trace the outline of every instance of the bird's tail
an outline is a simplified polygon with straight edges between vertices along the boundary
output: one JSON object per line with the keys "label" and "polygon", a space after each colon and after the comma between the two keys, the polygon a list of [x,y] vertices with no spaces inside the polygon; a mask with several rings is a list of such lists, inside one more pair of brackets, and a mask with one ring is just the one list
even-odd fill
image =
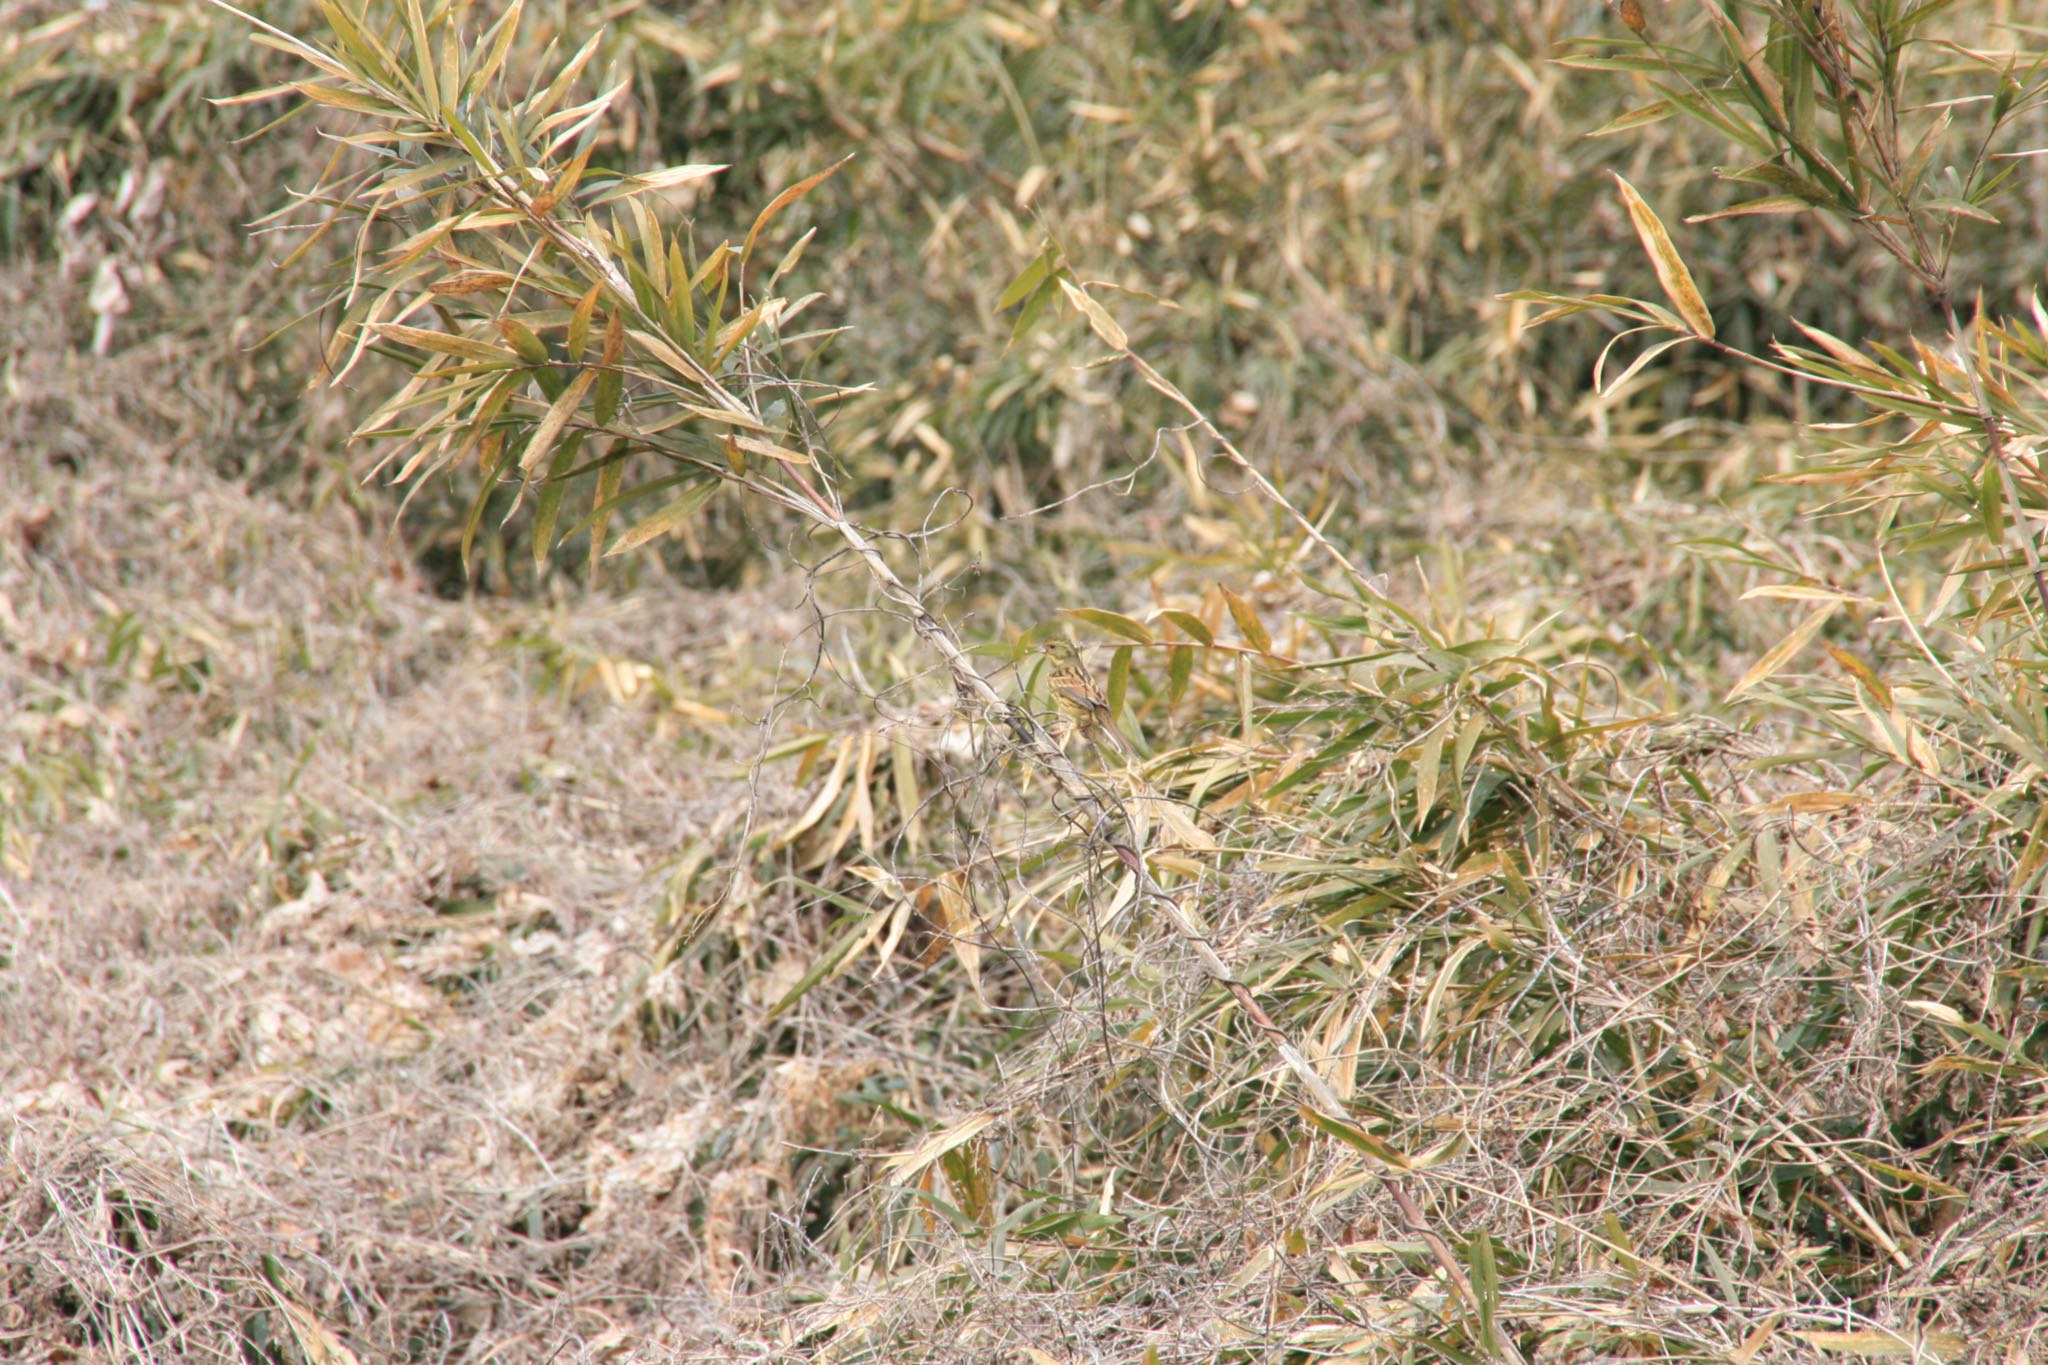
{"label": "bird's tail", "polygon": [[1091,729],[1102,738],[1106,746],[1111,748],[1119,755],[1128,760],[1135,760],[1137,755],[1129,741],[1121,732],[1111,718],[1105,715]]}

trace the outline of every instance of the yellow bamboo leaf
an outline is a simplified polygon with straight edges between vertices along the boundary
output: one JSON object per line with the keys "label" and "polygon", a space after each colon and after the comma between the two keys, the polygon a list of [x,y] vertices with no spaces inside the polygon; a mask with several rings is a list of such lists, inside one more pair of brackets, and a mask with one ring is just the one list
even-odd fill
{"label": "yellow bamboo leaf", "polygon": [[512,364],[519,363],[519,357],[511,350],[470,337],[403,325],[379,323],[371,329],[376,335],[416,349],[445,354],[458,358]]}
{"label": "yellow bamboo leaf", "polygon": [[807,465],[813,463],[810,457],[804,453],[775,443],[744,436],[729,437],[730,441],[741,449],[785,463]]}
{"label": "yellow bamboo leaf", "polygon": [[1904,1333],[1878,1329],[1857,1331],[1796,1331],[1788,1334],[1821,1351],[1885,1359],[1919,1359],[1928,1354],[1942,1361],[1959,1359],[1967,1353],[1967,1345],[1961,1337],[1947,1332]]}
{"label": "yellow bamboo leaf", "polygon": [[822,818],[838,794],[854,753],[855,739],[848,735],[840,742],[833,767],[809,806],[774,841],[771,847],[778,850],[787,847]]}
{"label": "yellow bamboo leaf", "polygon": [[1813,612],[1790,633],[1756,662],[1726,694],[1724,701],[1732,699],[1772,676],[1787,664],[1840,608],[1841,602],[1830,602]]}
{"label": "yellow bamboo leaf", "polygon": [[966,889],[962,871],[956,868],[937,878],[930,886],[934,894],[926,908],[935,909],[947,942],[968,978],[973,994],[982,1005],[987,1006],[980,975],[982,922]]}
{"label": "yellow bamboo leaf", "polygon": [[319,104],[374,115],[391,115],[398,112],[392,105],[360,93],[316,82],[303,82],[292,87],[297,93]]}
{"label": "yellow bamboo leaf", "polygon": [[1814,585],[1799,584],[1768,584],[1752,588],[1743,593],[1739,600],[1770,599],[1841,603],[1858,600],[1852,596],[1835,590]]}
{"label": "yellow bamboo leaf", "polygon": [[550,455],[568,422],[578,409],[596,377],[596,370],[585,369],[560,394],[542,419],[521,458],[519,466],[522,471],[530,474]]}
{"label": "yellow bamboo leaf", "polygon": [[768,223],[787,206],[833,175],[853,158],[849,155],[824,170],[802,180],[777,194],[757,217],[746,238],[741,252],[742,260],[749,259],[757,239]]}
{"label": "yellow bamboo leaf", "polygon": [[1664,291],[1681,317],[1696,336],[1711,339],[1715,334],[1715,324],[1687,268],[1657,216],[1630,183],[1618,174],[1613,175],[1638,236],[1646,249]]}
{"label": "yellow bamboo leaf", "polygon": [[1229,588],[1218,584],[1218,590],[1246,642],[1261,653],[1270,653],[1272,649],[1271,638],[1249,602]]}
{"label": "yellow bamboo leaf", "polygon": [[340,1338],[309,1310],[279,1295],[272,1295],[272,1301],[285,1318],[301,1351],[310,1365],[357,1365],[359,1358]]}
{"label": "yellow bamboo leaf", "polygon": [[1867,798],[1855,793],[1842,791],[1809,791],[1790,794],[1748,809],[1750,812],[1764,814],[1830,814],[1856,809],[1868,804]]}
{"label": "yellow bamboo leaf", "polygon": [[1127,349],[1128,339],[1124,331],[1108,312],[1082,289],[1062,276],[1057,281],[1067,300],[1083,315],[1098,338],[1112,349],[1120,351]]}
{"label": "yellow bamboo leaf", "polygon": [[430,291],[437,296],[456,296],[482,292],[491,292],[505,289],[514,283],[514,276],[503,272],[486,270],[461,272],[430,284]]}
{"label": "yellow bamboo leaf", "polygon": [[693,485],[680,496],[621,535],[611,547],[604,551],[604,557],[608,558],[631,551],[681,526],[715,494],[722,482],[717,479],[708,479]]}
{"label": "yellow bamboo leaf", "polygon": [[891,1157],[882,1164],[889,1183],[901,1186],[908,1184],[942,1156],[971,1140],[996,1122],[997,1117],[993,1112],[983,1111],[957,1121],[929,1135],[914,1148]]}
{"label": "yellow bamboo leaf", "polygon": [[1731,1365],[1749,1365],[1763,1345],[1769,1340],[1784,1316],[1783,1311],[1772,1313],[1745,1337],[1740,1346],[1729,1357]]}

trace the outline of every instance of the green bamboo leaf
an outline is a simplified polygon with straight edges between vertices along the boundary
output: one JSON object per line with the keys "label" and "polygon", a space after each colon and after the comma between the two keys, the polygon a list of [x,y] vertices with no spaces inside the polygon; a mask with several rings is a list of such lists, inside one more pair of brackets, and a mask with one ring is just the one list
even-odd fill
{"label": "green bamboo leaf", "polygon": [[495,325],[500,334],[519,356],[523,360],[532,365],[546,364],[550,358],[547,345],[530,326],[517,318],[507,316],[495,319]]}
{"label": "green bamboo leaf", "polygon": [[1442,756],[1446,733],[1445,725],[1437,725],[1423,742],[1415,764],[1415,797],[1416,807],[1415,826],[1419,831],[1436,803],[1442,767]]}
{"label": "green bamboo leaf", "polygon": [[[1619,71],[1658,74],[1665,74],[1675,69],[1683,69],[1668,61],[1661,54],[1654,57],[1620,56],[1588,56],[1568,55],[1554,59],[1557,65],[1570,69],[1597,71]],[[1710,76],[1718,74],[1713,68],[1695,63],[1696,74]]]}
{"label": "green bamboo leaf", "polygon": [[1214,643],[1213,634],[1205,622],[1188,612],[1176,609],[1163,609],[1158,612],[1159,618],[1170,622],[1195,641],[1206,646]]}
{"label": "green bamboo leaf", "polygon": [[1982,533],[1987,542],[1994,546],[2002,544],[2005,530],[2005,510],[2006,502],[1999,464],[1995,456],[1986,455],[1976,488],[1977,518]]}
{"label": "green bamboo leaf", "polygon": [[594,581],[599,570],[603,542],[612,514],[613,505],[623,476],[624,453],[628,443],[622,439],[614,442],[611,459],[600,468],[596,487],[593,492],[593,509],[589,518],[591,536],[587,567],[588,576]]}
{"label": "green bamboo leaf", "polygon": [[488,469],[475,492],[466,520],[460,546],[460,557],[466,579],[472,572],[472,551],[475,537],[490,496],[497,486],[511,460],[511,446],[495,434],[486,438],[485,459]]}
{"label": "green bamboo leaf", "polygon": [[1848,206],[1840,195],[1829,191],[1816,182],[1776,162],[1764,162],[1735,171],[1717,170],[1716,174],[1723,179],[1766,186],[1818,206],[1840,209]]}
{"label": "green bamboo leaf", "polygon": [[1194,649],[1188,646],[1175,646],[1169,652],[1169,684],[1168,695],[1170,703],[1177,704],[1186,693],[1191,678],[1194,661]]}
{"label": "green bamboo leaf", "polygon": [[1085,622],[1142,645],[1154,643],[1155,637],[1143,624],[1127,616],[1106,610],[1084,607],[1063,609],[1061,615]]}
{"label": "green bamboo leaf", "polygon": [[1028,295],[1020,309],[1005,345],[1006,351],[1031,330],[1045,313],[1057,292],[1057,281],[1048,279]]}
{"label": "green bamboo leaf", "polygon": [[561,442],[538,496],[534,525],[531,536],[534,561],[537,568],[543,564],[554,547],[554,532],[562,499],[568,483],[567,474],[573,467],[584,433],[574,432]]}
{"label": "green bamboo leaf", "polygon": [[1480,1323],[1480,1345],[1489,1357],[1499,1356],[1499,1343],[1496,1335],[1500,1295],[1499,1276],[1491,1236],[1483,1229],[1475,1233],[1467,1247],[1469,1273]]}
{"label": "green bamboo leaf", "polygon": [[997,312],[1005,311],[1021,303],[1043,285],[1057,267],[1058,257],[1056,248],[1048,242],[1003,290],[996,304]]}
{"label": "green bamboo leaf", "polygon": [[[675,474],[637,484],[621,492],[614,486],[603,500],[595,502],[586,517],[562,535],[566,540],[599,523],[601,517],[607,518],[614,512],[691,482],[699,476],[694,474]],[[603,471],[618,468],[622,457],[615,452],[627,443],[622,440],[614,443],[614,452],[602,458],[597,465]]]}
{"label": "green bamboo leaf", "polygon": [[798,1002],[814,988],[833,974],[836,970],[889,914],[889,910],[872,910],[824,888],[797,881],[799,885],[846,911],[846,915],[833,926],[841,931],[798,980],[768,1011],[766,1018],[772,1021]]}
{"label": "green bamboo leaf", "polygon": [[1303,1107],[1299,1111],[1314,1127],[1380,1162],[1399,1170],[1411,1169],[1412,1162],[1401,1152],[1389,1144],[1345,1120]]}
{"label": "green bamboo leaf", "polygon": [[352,75],[360,83],[366,77],[378,84],[389,87],[401,84],[395,55],[376,33],[359,25],[343,6],[331,0],[321,0],[320,7],[323,18],[349,55],[355,59],[361,69]]}
{"label": "green bamboo leaf", "polygon": [[1375,722],[1355,727],[1334,742],[1320,746],[1314,754],[1297,768],[1271,785],[1265,794],[1270,798],[1308,781],[1378,737],[1379,727]]}

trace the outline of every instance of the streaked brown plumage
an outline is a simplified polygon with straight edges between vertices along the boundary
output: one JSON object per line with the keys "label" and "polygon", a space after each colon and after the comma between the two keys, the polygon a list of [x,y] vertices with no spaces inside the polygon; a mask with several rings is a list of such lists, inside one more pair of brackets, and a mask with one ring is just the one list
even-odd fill
{"label": "streaked brown plumage", "polygon": [[1070,641],[1055,637],[1044,642],[1042,649],[1050,665],[1046,686],[1051,699],[1062,713],[1070,718],[1081,732],[1098,744],[1128,758],[1133,756],[1129,743],[1118,730],[1105,698],[1082,661],[1078,650]]}

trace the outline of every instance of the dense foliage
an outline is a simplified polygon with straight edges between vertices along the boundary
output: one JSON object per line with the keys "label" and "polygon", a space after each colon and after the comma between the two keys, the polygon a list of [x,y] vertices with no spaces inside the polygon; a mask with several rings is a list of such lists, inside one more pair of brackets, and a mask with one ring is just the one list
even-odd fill
{"label": "dense foliage", "polygon": [[[778,591],[806,620],[732,659],[650,638],[596,658],[548,628],[518,637],[533,672],[562,691],[760,731],[732,741],[666,736],[677,764],[715,753],[734,796],[693,811],[639,908],[642,960],[607,975],[615,1031],[588,1065],[616,1086],[641,1056],[716,1073],[732,1108],[694,1117],[662,1208],[691,1254],[661,1274],[731,1295],[719,1328],[673,1349],[879,1360],[1960,1357],[2046,1346],[2048,701],[2041,684],[2048,319],[2037,300],[2044,86],[2033,31],[1990,4],[1764,0],[1606,8],[1551,0],[1376,6],[829,4],[614,8],[604,23],[542,7],[333,1],[245,15],[175,7],[28,27],[5,40],[7,244],[23,262],[63,259],[102,352],[233,270],[251,341],[304,316],[228,384],[252,414],[313,441],[288,481],[270,456],[226,462],[316,504],[345,483],[441,584],[519,596]],[[490,1333],[422,1335],[429,1296],[368,1278],[316,1301],[291,1258],[200,1273],[245,1351],[487,1353]],[[254,154],[286,158],[293,193],[250,192],[275,269],[149,230],[142,185],[275,113]],[[0,775],[0,857],[22,879],[81,794],[131,801],[53,718]],[[1127,766],[1062,748],[1032,645],[1067,630],[1096,645],[1107,704],[1145,757]],[[605,1199],[530,1206],[529,1240],[561,1250],[524,1288],[476,1275],[498,1301],[568,1291]],[[80,1272],[23,1288],[136,1354],[199,1329],[169,1308],[134,1328]],[[274,858],[273,907],[373,855],[312,832]],[[346,449],[285,381],[302,374],[348,396]],[[563,1166],[591,1162],[597,1121],[556,1137]]]}

